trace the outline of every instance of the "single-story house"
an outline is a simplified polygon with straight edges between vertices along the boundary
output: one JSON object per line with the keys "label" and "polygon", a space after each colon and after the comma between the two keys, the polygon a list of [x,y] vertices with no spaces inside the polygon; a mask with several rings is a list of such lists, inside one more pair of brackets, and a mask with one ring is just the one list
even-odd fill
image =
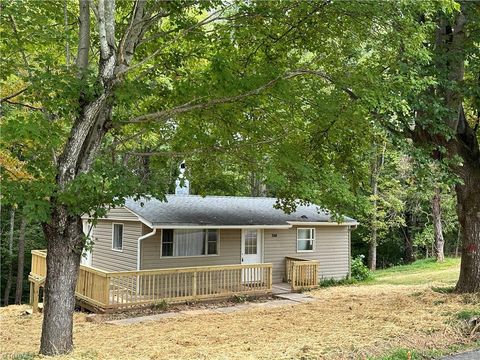
{"label": "single-story house", "polygon": [[[96,220],[94,227],[88,216],[84,216],[84,231],[94,244],[83,255],[75,295],[80,302],[96,311],[109,311],[153,304],[159,301],[176,302],[227,297],[239,294],[267,294],[288,283],[292,290],[315,287],[321,279],[340,279],[350,276],[350,232],[358,225],[354,219],[346,217],[340,222],[334,221],[330,214],[315,205],[300,205],[290,215],[275,207],[276,199],[263,197],[208,196],[192,196],[178,190],[175,195],[167,195],[165,201],[152,198],[126,199],[124,206],[109,209],[104,218]],[[46,251],[35,249],[32,253],[32,269],[30,274],[32,303],[38,300],[38,288],[43,285],[46,272]]]}
{"label": "single-story house", "polygon": [[347,277],[350,271],[350,232],[357,224],[356,220],[346,217],[340,223],[333,221],[330,215],[315,205],[298,206],[295,212],[288,214],[274,207],[276,198],[257,197],[166,195],[166,202],[155,199],[127,199],[124,206],[111,209],[88,234],[93,241],[93,249],[84,256],[83,264],[108,271],[123,271],[259,263],[271,263],[273,267],[273,284],[285,281],[285,257],[291,257],[319,261],[318,278],[339,279]]}

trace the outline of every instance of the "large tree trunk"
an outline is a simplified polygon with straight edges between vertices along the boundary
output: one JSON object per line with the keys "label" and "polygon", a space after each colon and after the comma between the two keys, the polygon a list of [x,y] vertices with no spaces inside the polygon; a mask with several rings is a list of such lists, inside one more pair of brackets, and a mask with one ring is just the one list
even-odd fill
{"label": "large tree trunk", "polygon": [[6,306],[9,304],[9,300],[12,282],[12,278],[13,246],[14,233],[15,217],[15,209],[12,207],[10,214],[10,229],[9,233],[8,254],[8,268],[6,284],[4,291],[4,296],[3,305]]}
{"label": "large tree trunk", "polygon": [[70,352],[73,348],[73,323],[72,319],[75,306],[75,288],[84,241],[81,216],[69,216],[67,211],[59,206],[60,211],[55,209],[52,215],[52,224],[44,224],[44,234],[48,238],[47,255],[47,273],[44,292],[45,300],[40,353],[46,355],[55,355]]}
{"label": "large tree trunk", "polygon": [[18,245],[17,268],[16,290],[15,295],[15,304],[21,304],[22,300],[23,290],[24,268],[25,246],[25,237],[27,222],[27,218],[24,214],[21,219],[20,230],[18,240]]}
{"label": "large tree trunk", "polygon": [[440,188],[436,185],[434,192],[431,203],[432,209],[433,224],[434,236],[434,243],[435,255],[438,262],[444,262],[444,240],[442,227],[441,210],[441,197]]}
{"label": "large tree trunk", "polygon": [[456,185],[457,201],[457,211],[459,222],[460,232],[462,239],[462,248],[460,276],[455,290],[462,293],[469,292],[480,292],[480,152],[478,149],[478,144],[476,142],[477,152],[470,157],[470,161],[466,161],[463,166],[462,176],[463,184]]}

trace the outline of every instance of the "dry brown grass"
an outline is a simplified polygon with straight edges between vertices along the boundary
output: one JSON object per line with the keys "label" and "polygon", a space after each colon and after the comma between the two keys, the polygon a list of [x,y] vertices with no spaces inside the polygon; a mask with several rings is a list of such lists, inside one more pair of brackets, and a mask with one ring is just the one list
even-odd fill
{"label": "dry brown grass", "polygon": [[[61,359],[289,359],[295,358],[316,359],[357,358],[380,355],[399,347],[414,349],[445,349],[454,344],[468,343],[473,340],[461,334],[452,318],[457,311],[478,308],[478,304],[465,304],[463,296],[437,293],[425,286],[407,286],[376,285],[339,287],[316,290],[312,294],[319,298],[318,302],[270,309],[255,309],[229,314],[213,314],[167,319],[157,322],[123,326],[91,323],[85,321],[85,314],[75,314],[75,352]],[[36,352],[39,346],[41,315],[26,316],[21,314],[27,306],[11,306],[0,310],[0,353],[5,354]]]}

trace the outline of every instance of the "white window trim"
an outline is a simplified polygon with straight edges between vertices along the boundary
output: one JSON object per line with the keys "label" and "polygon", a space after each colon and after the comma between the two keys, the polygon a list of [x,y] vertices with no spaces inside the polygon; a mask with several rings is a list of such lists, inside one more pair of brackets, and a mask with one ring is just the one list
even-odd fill
{"label": "white window trim", "polygon": [[[114,251],[119,252],[123,252],[124,234],[124,230],[125,228],[124,223],[113,222],[112,225],[112,239],[111,250]],[[123,248],[119,249],[114,248],[114,226],[117,225],[122,225],[122,247]]]}
{"label": "white window trim", "polygon": [[[186,256],[163,256],[163,230],[171,230],[175,231],[177,229],[173,228],[174,229],[168,228],[162,228],[160,232],[160,258],[163,259],[173,259],[194,258],[216,257],[220,256],[220,244],[221,242],[220,229],[212,228],[190,228],[193,230],[197,229],[206,230],[217,230],[217,254],[194,255]],[[208,249],[208,241],[206,241],[207,243],[207,251]]]}
{"label": "white window trim", "polygon": [[[299,253],[310,253],[315,251],[316,235],[316,233],[315,228],[305,228],[301,227],[303,228],[297,228],[296,248],[296,252]],[[298,241],[301,240],[311,240],[313,241],[312,250],[299,250],[298,247]],[[313,237],[312,239],[300,239],[298,233],[299,235],[299,230],[311,230]]]}

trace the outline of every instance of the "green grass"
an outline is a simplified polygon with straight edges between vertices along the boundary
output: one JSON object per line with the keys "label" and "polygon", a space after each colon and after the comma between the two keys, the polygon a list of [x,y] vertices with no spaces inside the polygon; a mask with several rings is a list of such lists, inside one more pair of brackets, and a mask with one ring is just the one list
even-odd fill
{"label": "green grass", "polygon": [[447,286],[451,286],[455,284],[458,279],[460,263],[460,259],[456,258],[446,258],[443,263],[439,263],[434,259],[429,259],[419,260],[409,265],[405,265],[397,266],[382,270],[375,271],[371,280],[367,280],[367,284],[381,284],[404,285],[416,285],[429,284],[433,282],[443,284]]}
{"label": "green grass", "polygon": [[388,353],[378,357],[371,357],[367,359],[372,360],[419,360],[436,359],[444,356],[478,349],[480,345],[480,341],[474,341],[467,344],[457,344],[449,346],[448,349],[440,350],[432,349],[420,350],[400,348],[392,350]]}
{"label": "green grass", "polygon": [[415,360],[422,359],[422,358],[415,350],[403,349],[395,349],[390,353],[386,355],[379,357],[369,358],[369,360]]}
{"label": "green grass", "polygon": [[476,310],[463,310],[456,314],[457,319],[462,320],[470,320],[471,318],[480,316],[480,309]]}

